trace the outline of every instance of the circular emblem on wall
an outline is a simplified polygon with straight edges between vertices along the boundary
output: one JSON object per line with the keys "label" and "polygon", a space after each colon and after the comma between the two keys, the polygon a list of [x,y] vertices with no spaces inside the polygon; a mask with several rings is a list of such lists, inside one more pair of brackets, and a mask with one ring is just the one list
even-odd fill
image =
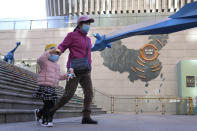
{"label": "circular emblem on wall", "polygon": [[158,52],[158,48],[153,44],[147,44],[143,46],[140,50],[140,54],[143,59],[149,61],[151,61],[157,58],[159,54]]}

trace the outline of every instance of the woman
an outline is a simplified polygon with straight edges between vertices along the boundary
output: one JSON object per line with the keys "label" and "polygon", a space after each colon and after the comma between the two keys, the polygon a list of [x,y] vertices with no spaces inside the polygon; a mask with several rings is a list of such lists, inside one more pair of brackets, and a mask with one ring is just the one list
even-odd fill
{"label": "woman", "polygon": [[63,95],[58,102],[55,107],[51,110],[52,114],[70,100],[73,96],[76,90],[79,83],[82,87],[84,92],[84,106],[82,120],[81,124],[97,124],[97,121],[91,119],[90,115],[91,111],[91,108],[90,108],[93,96],[93,92],[91,76],[91,51],[102,50],[107,46],[109,46],[109,44],[105,44],[101,42],[104,40],[104,37],[101,37],[101,40],[97,40],[95,44],[96,46],[92,47],[90,38],[87,35],[90,29],[90,24],[94,22],[94,19],[90,18],[87,16],[81,16],[77,21],[77,26],[74,30],[73,32],[68,33],[64,40],[58,47],[60,49],[62,53],[68,48],[70,52],[67,63],[67,68],[73,68],[75,73],[76,77],[75,77],[66,83],[65,91]]}

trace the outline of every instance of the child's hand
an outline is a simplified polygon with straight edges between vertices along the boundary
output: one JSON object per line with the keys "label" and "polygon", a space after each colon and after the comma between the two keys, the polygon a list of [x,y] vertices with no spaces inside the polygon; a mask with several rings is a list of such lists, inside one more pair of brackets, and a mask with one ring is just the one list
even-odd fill
{"label": "child's hand", "polygon": [[74,79],[72,78],[76,77],[72,68],[71,67],[68,71],[67,76],[67,81],[69,81],[69,79]]}

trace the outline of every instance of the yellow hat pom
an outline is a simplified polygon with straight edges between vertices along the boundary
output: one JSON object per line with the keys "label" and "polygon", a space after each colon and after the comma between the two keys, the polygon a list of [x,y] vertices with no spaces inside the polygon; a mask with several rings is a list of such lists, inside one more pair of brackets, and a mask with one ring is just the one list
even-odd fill
{"label": "yellow hat pom", "polygon": [[45,51],[51,50],[53,48],[57,48],[57,45],[55,44],[47,44],[45,47]]}

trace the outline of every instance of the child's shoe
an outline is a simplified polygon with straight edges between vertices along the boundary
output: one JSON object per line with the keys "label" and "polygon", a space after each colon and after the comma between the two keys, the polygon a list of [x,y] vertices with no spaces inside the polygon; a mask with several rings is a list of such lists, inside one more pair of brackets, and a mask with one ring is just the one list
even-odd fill
{"label": "child's shoe", "polygon": [[48,123],[46,122],[44,123],[39,124],[44,127],[46,127]]}
{"label": "child's shoe", "polygon": [[39,121],[41,118],[42,117],[40,113],[40,109],[35,109],[34,111],[35,121],[39,122]]}

